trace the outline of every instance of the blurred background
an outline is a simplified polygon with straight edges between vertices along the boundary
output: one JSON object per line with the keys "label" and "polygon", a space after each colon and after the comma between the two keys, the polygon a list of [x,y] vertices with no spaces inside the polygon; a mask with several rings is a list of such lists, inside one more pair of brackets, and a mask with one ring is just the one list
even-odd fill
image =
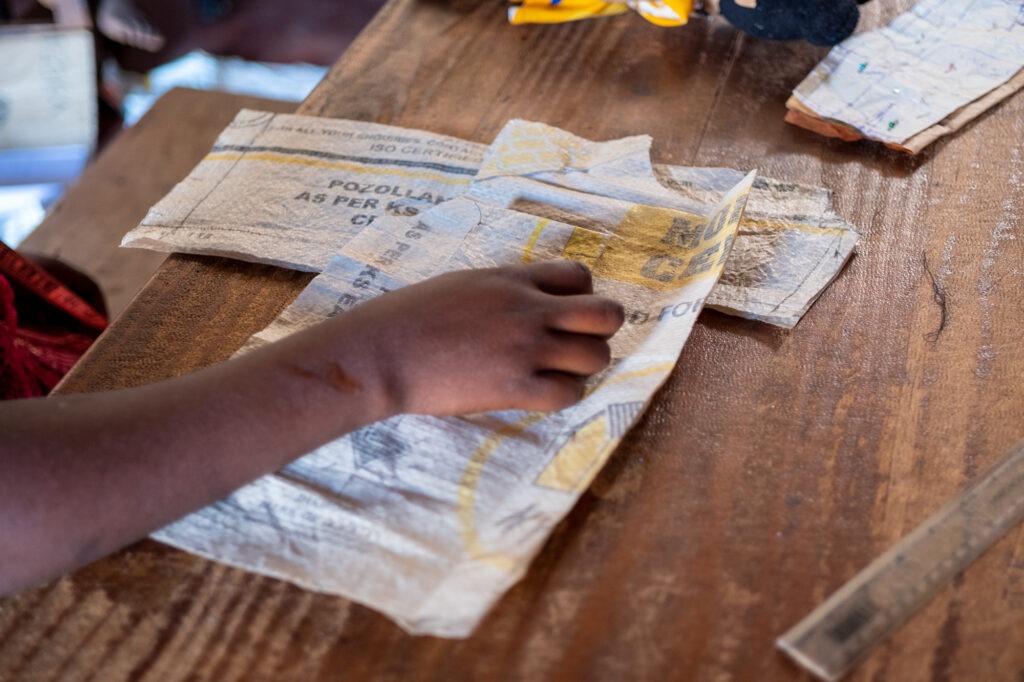
{"label": "blurred background", "polygon": [[0,0],[0,240],[15,249],[43,219],[45,212],[75,180],[89,162],[121,130],[135,123],[163,93],[177,86],[223,91],[297,102],[302,101],[378,10],[385,0],[348,0],[344,2],[255,0]]}

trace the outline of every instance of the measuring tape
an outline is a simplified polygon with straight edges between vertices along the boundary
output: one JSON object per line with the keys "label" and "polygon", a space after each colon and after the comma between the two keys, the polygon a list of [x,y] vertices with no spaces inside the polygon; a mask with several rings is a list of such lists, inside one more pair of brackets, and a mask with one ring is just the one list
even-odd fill
{"label": "measuring tape", "polygon": [[890,634],[957,574],[1024,517],[1024,441],[1021,441],[968,488],[868,566],[777,641],[777,646],[814,674],[824,680],[836,680],[846,673],[878,643]]}
{"label": "measuring tape", "polygon": [[6,245],[0,242],[0,274],[20,284],[44,299],[51,305],[91,328],[100,331],[107,327],[107,319],[92,306],[66,286],[40,267]]}

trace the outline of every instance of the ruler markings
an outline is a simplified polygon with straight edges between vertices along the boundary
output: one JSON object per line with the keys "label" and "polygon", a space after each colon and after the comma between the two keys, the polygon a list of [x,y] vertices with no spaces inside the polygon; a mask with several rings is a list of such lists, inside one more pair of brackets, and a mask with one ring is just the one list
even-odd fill
{"label": "ruler markings", "polygon": [[818,677],[831,681],[841,677],[986,549],[1024,517],[1024,441],[1021,441],[970,486],[865,568],[778,640],[777,645]]}

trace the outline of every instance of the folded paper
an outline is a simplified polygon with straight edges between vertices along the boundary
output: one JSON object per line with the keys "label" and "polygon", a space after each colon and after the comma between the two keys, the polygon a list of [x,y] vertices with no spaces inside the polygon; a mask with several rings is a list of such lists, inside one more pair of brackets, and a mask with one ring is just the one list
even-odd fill
{"label": "folded paper", "polygon": [[[246,344],[241,353],[343,312],[371,297],[448,270],[554,258],[580,259],[592,265],[596,292],[622,300],[629,311],[627,324],[612,340],[612,365],[590,382],[582,402],[555,413],[505,412],[446,418],[402,415],[370,426],[331,443],[155,534],[158,540],[210,558],[293,582],[310,589],[340,594],[385,613],[412,633],[462,638],[470,634],[496,600],[521,577],[556,525],[570,510],[672,370],[693,325],[726,262],[755,174],[746,175],[708,210],[688,210],[611,198],[601,164],[646,143],[641,137],[612,143],[589,143],[544,125],[512,122],[498,138],[471,193],[431,208],[413,220],[383,216],[353,238],[277,321]],[[583,206],[595,220],[585,227],[536,216],[488,202],[488,197],[520,194],[559,197],[565,210]],[[590,184],[604,188],[605,195],[589,194]]]}
{"label": "folded paper", "polygon": [[[139,226],[126,235],[121,245],[206,255],[224,256],[318,273],[353,238],[384,219],[405,218],[412,220],[429,208],[469,192],[483,161],[487,146],[428,132],[379,124],[242,110],[191,174],[150,210]],[[829,191],[760,177],[752,189],[747,218],[741,223],[732,258],[726,265],[721,284],[710,294],[709,305],[724,312],[792,328],[850,257],[859,236],[851,225],[832,212]],[[734,170],[653,165],[650,160],[650,138],[641,136],[605,144],[605,157],[590,171],[591,195],[597,202],[605,186],[636,203],[649,202],[692,212],[706,211],[743,175]],[[518,210],[587,226],[586,204],[561,217],[557,204],[545,204],[545,194],[534,186],[533,198],[493,199]],[[478,194],[497,184],[477,182]]]}

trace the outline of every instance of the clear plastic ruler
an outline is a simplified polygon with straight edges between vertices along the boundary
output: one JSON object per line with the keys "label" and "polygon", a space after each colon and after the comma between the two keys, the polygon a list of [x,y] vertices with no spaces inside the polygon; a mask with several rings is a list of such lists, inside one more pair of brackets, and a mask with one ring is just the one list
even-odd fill
{"label": "clear plastic ruler", "polygon": [[1024,517],[1024,441],[1021,441],[966,489],[864,569],[777,641],[777,646],[820,679],[832,681],[843,676],[878,643],[896,629],[957,574]]}

